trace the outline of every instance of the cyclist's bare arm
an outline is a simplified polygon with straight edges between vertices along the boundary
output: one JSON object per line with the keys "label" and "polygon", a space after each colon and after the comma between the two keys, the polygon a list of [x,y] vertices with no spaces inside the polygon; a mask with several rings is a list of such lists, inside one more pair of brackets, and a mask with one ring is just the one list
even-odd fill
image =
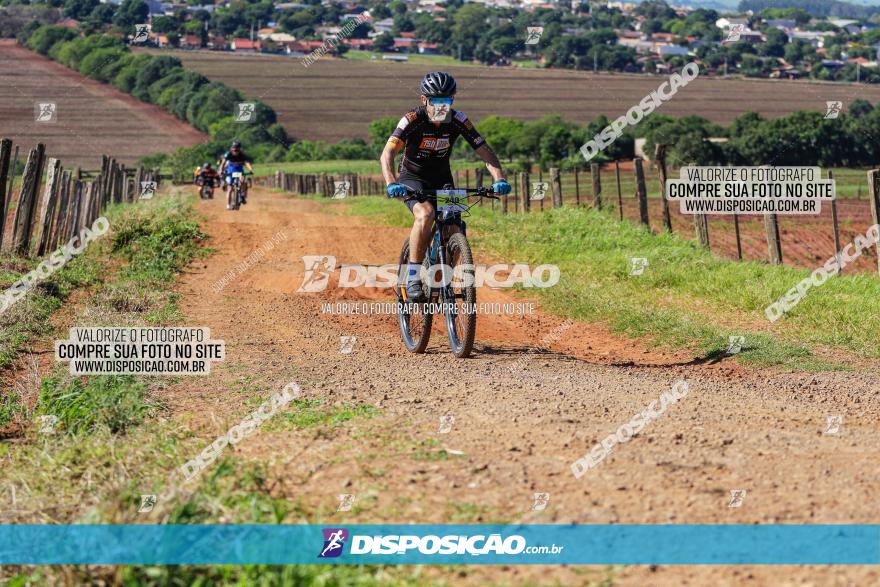
{"label": "cyclist's bare arm", "polygon": [[483,144],[474,151],[486,164],[487,168],[495,181],[505,178],[501,164],[496,154],[487,144]]}
{"label": "cyclist's bare arm", "polygon": [[395,137],[391,137],[386,144],[381,155],[380,160],[383,176],[387,184],[395,183],[397,180],[394,170],[394,163],[396,155],[401,151],[405,144],[403,141]]}

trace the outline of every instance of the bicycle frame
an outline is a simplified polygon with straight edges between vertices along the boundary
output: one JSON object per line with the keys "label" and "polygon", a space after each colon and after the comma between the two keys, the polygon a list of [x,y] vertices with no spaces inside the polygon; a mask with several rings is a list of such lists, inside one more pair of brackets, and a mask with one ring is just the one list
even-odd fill
{"label": "bicycle frame", "polygon": [[[431,237],[426,254],[430,266],[439,266],[445,269],[447,265],[447,227],[456,226],[466,237],[466,223],[461,218],[483,198],[500,199],[487,188],[476,189],[453,189],[435,190],[417,193],[416,197],[421,201],[431,201],[435,209]],[[450,299],[449,285],[444,274],[443,287],[439,288],[430,288],[430,291],[438,291],[442,302]],[[439,196],[448,198],[442,205],[436,198]],[[476,196],[477,200],[472,203],[468,202],[470,196]]]}

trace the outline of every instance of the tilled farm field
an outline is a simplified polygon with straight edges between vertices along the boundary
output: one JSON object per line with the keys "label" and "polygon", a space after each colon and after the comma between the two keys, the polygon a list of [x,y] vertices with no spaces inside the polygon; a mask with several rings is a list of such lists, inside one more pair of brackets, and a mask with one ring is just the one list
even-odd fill
{"label": "tilled farm field", "polygon": [[[261,99],[276,110],[289,133],[299,139],[334,141],[356,137],[366,138],[368,123],[376,118],[399,116],[415,103],[419,81],[430,66],[418,64],[324,58],[305,68],[299,58],[223,52],[193,51],[158,51],[178,56],[185,66],[242,91],[250,97]],[[459,91],[458,106],[476,121],[493,114],[524,119],[535,119],[548,114],[560,114],[569,120],[583,124],[602,114],[612,117],[621,115],[662,83],[667,77],[629,74],[596,74],[580,71],[501,68],[463,65],[454,67],[440,67],[457,77]],[[676,116],[699,115],[721,124],[728,124],[744,112],[754,111],[768,117],[776,117],[800,110],[825,111],[827,100],[838,100],[848,104],[858,97],[876,103],[880,98],[880,89],[863,85],[706,78],[698,78],[660,108],[661,113]]]}
{"label": "tilled farm field", "polygon": [[[197,144],[205,139],[205,135],[152,105],[147,104],[108,85],[84,77],[72,70],[17,45],[13,41],[3,40],[0,44],[0,127],[2,136],[13,139],[14,143],[29,148],[39,142],[46,143],[48,155],[60,159],[66,166],[79,165],[92,169],[100,165],[100,154],[111,155],[124,164],[133,164],[141,157],[158,152],[169,152],[179,147]],[[35,102],[56,104],[56,118],[54,122],[35,122]]]}

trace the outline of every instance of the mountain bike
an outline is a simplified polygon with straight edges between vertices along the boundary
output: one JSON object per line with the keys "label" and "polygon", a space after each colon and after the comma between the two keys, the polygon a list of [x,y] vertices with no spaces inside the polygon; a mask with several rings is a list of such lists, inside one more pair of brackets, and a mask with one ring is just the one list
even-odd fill
{"label": "mountain bike", "polygon": [[238,210],[241,204],[245,202],[245,192],[242,188],[244,180],[244,176],[249,174],[244,172],[236,171],[229,173],[232,179],[233,197],[233,210]]}
{"label": "mountain bike", "polygon": [[[430,243],[422,267],[427,273],[422,285],[427,303],[413,303],[407,299],[406,286],[409,258],[409,238],[404,243],[400,254],[398,282],[396,287],[400,332],[407,350],[414,353],[423,353],[429,341],[434,314],[438,312],[444,315],[449,343],[453,354],[459,358],[468,357],[472,352],[476,327],[476,301],[475,270],[472,252],[466,237],[466,224],[461,218],[468,216],[471,208],[485,198],[498,199],[489,188],[450,189],[409,192],[421,202],[430,201],[434,204],[435,214]],[[448,235],[447,227],[458,227],[459,231]]]}
{"label": "mountain bike", "polygon": [[201,199],[213,199],[213,195],[215,187],[215,184],[214,180],[205,180],[200,178],[199,180],[200,190],[199,194]]}

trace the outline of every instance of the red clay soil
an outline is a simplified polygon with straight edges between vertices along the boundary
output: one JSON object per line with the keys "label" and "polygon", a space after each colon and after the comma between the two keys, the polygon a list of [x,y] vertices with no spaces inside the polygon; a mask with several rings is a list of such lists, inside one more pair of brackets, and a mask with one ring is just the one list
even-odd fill
{"label": "red clay soil", "polygon": [[[443,326],[436,327],[426,355],[410,355],[401,344],[395,316],[331,315],[322,311],[322,303],[393,300],[391,290],[335,289],[340,272],[333,272],[327,291],[301,294],[304,255],[335,255],[338,264],[394,262],[407,230],[377,225],[368,218],[332,213],[317,203],[256,189],[246,207],[229,213],[218,199],[199,203],[215,254],[181,277],[179,305],[191,326],[210,326],[213,338],[226,341],[226,360],[207,378],[170,384],[161,394],[175,419],[191,424],[206,444],[240,419],[254,400],[254,388],[265,398],[292,379],[303,387],[303,397],[330,406],[365,403],[379,410],[373,418],[357,418],[329,430],[268,428],[229,451],[232,457],[267,466],[273,493],[296,506],[285,522],[364,523],[468,523],[498,521],[534,523],[878,523],[877,462],[880,446],[876,431],[880,394],[875,377],[860,372],[810,373],[757,372],[692,363],[693,355],[660,353],[638,342],[614,337],[600,326],[577,322],[568,327],[540,310],[525,319],[487,314],[479,316],[474,358],[458,360],[449,353]],[[621,567],[615,585],[877,584],[880,574],[870,567]],[[569,466],[682,378],[690,383],[690,394],[581,478],[574,478]],[[525,568],[473,568],[459,574],[455,584],[582,584],[586,568],[536,566]],[[525,302],[507,291],[484,288],[477,293],[479,302]],[[823,435],[827,415],[844,415],[844,430],[837,436]],[[550,505],[542,512],[530,511],[535,491],[551,493]],[[339,493],[356,494],[354,511],[335,512]],[[235,268],[280,233],[284,235],[240,272]],[[742,508],[728,508],[732,489],[748,490]],[[357,337],[351,354],[340,352],[341,336]],[[440,416],[455,417],[452,432],[438,432]],[[232,272],[235,277],[219,290],[213,286]],[[166,513],[159,507],[152,516],[161,520]]]}

